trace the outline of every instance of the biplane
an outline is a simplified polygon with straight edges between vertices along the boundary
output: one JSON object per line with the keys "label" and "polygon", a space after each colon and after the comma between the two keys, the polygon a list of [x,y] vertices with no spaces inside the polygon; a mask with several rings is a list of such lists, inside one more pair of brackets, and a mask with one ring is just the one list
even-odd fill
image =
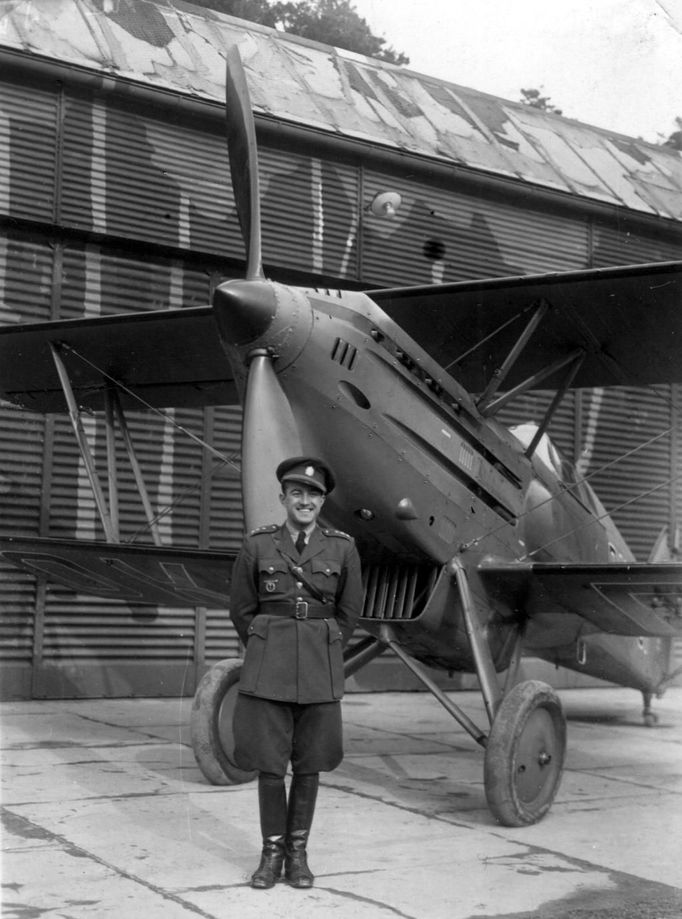
{"label": "biplane", "polygon": [[[122,437],[149,520],[154,519],[125,415],[129,408],[243,403],[241,470],[246,528],[281,519],[273,470],[286,455],[317,454],[333,465],[339,482],[325,504],[325,521],[355,536],[363,558],[365,591],[360,637],[346,654],[347,675],[391,649],[484,750],[485,793],[490,809],[500,823],[516,826],[534,823],[548,811],[560,785],[567,733],[559,697],[548,684],[518,679],[520,658],[530,655],[642,691],[647,721],[654,719],[650,700],[670,682],[671,645],[682,623],[682,564],[637,562],[591,487],[557,451],[547,430],[563,398],[572,387],[666,384],[682,381],[682,263],[663,263],[363,292],[295,287],[269,281],[263,270],[257,150],[254,119],[239,51],[227,51],[227,141],[233,190],[246,250],[246,277],[219,284],[208,306],[4,327],[0,329],[0,395],[33,412],[68,412],[101,520],[105,541],[1,538],[2,557],[80,592],[136,603],[225,608],[232,554],[121,542],[118,516],[116,439]],[[232,760],[231,718],[242,662],[229,658],[211,668],[197,689],[192,715],[193,748],[202,773],[215,784],[249,780]],[[478,725],[431,678],[424,667],[476,674],[488,724]],[[498,420],[503,406],[537,388],[554,392],[542,422],[509,429]],[[108,483],[102,483],[81,414],[103,411],[107,430]]]}

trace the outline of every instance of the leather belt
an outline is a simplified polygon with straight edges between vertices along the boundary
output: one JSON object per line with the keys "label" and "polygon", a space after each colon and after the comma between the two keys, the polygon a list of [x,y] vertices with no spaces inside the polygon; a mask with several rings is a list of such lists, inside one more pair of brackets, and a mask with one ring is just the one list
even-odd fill
{"label": "leather belt", "polygon": [[333,605],[324,605],[302,600],[282,602],[264,602],[260,604],[259,614],[282,616],[301,620],[310,619],[324,619],[333,618],[335,614],[335,609]]}

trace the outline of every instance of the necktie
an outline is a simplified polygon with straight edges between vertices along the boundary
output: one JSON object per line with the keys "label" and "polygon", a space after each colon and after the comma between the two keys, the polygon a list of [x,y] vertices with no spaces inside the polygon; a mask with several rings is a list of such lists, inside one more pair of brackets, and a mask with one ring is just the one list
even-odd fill
{"label": "necktie", "polygon": [[295,547],[299,555],[303,552],[306,544],[305,534],[305,530],[300,530],[296,540]]}

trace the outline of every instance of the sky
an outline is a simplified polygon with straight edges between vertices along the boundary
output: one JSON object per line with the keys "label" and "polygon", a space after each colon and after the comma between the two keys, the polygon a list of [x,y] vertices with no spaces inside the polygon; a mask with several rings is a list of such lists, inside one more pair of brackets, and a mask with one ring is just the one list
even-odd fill
{"label": "sky", "polygon": [[389,46],[408,55],[410,69],[515,101],[520,100],[522,87],[540,89],[567,117],[656,143],[665,139],[677,128],[675,117],[682,117],[682,0],[352,0],[356,11],[365,19],[374,34],[386,39]]}

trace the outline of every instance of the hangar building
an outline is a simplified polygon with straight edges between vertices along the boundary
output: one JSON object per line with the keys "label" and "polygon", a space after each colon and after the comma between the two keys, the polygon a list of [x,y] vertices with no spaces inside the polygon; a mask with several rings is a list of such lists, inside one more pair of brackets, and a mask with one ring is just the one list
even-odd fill
{"label": "hangar building", "polygon": [[[244,59],[261,149],[265,265],[270,278],[320,287],[372,288],[678,259],[682,237],[682,159],[677,152],[193,6],[183,0],[15,0],[0,5],[0,323],[12,323],[206,304],[218,281],[243,274],[243,251],[229,179],[224,132],[224,50],[236,41]],[[225,612],[139,607],[76,594],[28,573],[20,573],[0,559],[1,690],[5,698],[188,694],[211,662],[235,652],[237,643]],[[550,431],[555,441],[590,480],[641,561],[646,560],[664,526],[675,532],[682,508],[681,389],[580,390],[566,400]],[[240,411],[232,407],[133,414],[131,427],[152,498],[164,510],[157,524],[167,545],[237,548],[242,536],[239,478]],[[0,403],[0,516],[3,534],[101,538],[94,505],[66,417],[42,417]],[[149,541],[148,527],[131,480],[124,489],[121,516],[126,541]],[[541,419],[548,398],[541,394],[513,407],[508,423]],[[385,191],[399,194],[401,202],[392,218],[371,207]],[[102,452],[104,430],[92,419],[87,432]],[[202,447],[188,432],[211,444],[218,455]]]}

